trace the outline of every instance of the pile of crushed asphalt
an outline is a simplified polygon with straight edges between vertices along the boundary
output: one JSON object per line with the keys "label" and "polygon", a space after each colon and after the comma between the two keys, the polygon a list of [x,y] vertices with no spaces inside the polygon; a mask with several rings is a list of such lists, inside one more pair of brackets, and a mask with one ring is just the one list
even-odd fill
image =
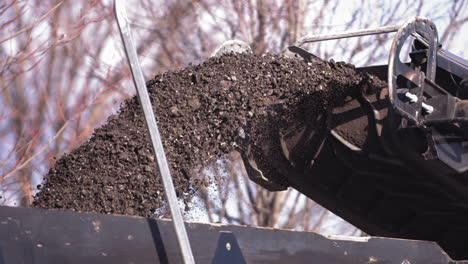
{"label": "pile of crushed asphalt", "polygon": [[[261,55],[247,54],[228,54],[221,57],[214,57],[199,65],[188,67],[180,71],[164,73],[156,76],[147,83],[176,189],[178,197],[187,201],[201,184],[206,184],[200,169],[211,164],[227,153],[241,148],[246,138],[254,143],[266,140],[275,140],[277,130],[293,123],[304,122],[314,116],[328,112],[336,106],[343,104],[345,97],[360,93],[358,84],[364,82],[371,88],[381,86],[381,82],[370,76],[358,73],[352,65],[318,60],[311,62],[268,54]],[[153,216],[156,209],[164,207],[164,193],[138,99],[134,97],[124,102],[118,114],[110,116],[105,124],[96,130],[90,139],[77,148],[60,158],[44,177],[44,181],[33,201],[33,207],[69,209],[78,211],[145,216]]]}

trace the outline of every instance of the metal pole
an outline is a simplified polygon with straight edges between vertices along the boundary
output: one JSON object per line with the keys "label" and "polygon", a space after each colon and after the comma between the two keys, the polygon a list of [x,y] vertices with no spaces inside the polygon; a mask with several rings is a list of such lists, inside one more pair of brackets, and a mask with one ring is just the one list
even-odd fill
{"label": "metal pole", "polygon": [[313,35],[305,36],[299,39],[294,45],[298,47],[306,43],[329,40],[354,37],[370,35],[395,32],[401,27],[399,26],[385,26],[387,27],[382,27],[371,29],[363,29],[354,31],[350,31],[333,34],[323,35]]}
{"label": "metal pole", "polygon": [[115,15],[117,20],[120,33],[132,74],[133,79],[144,115],[149,133],[154,152],[156,156],[163,185],[170,210],[174,227],[184,263],[189,264],[195,263],[189,240],[178,204],[177,198],[167,160],[164,151],[160,135],[144,79],[143,74],[141,69],[127,17],[125,7],[125,1],[115,0],[114,5]]}

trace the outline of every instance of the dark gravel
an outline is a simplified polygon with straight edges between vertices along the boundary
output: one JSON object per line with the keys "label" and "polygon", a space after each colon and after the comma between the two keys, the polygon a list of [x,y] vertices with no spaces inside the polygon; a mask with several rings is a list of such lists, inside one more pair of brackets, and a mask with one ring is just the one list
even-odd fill
{"label": "dark gravel", "polygon": [[[208,165],[231,151],[242,148],[244,140],[240,135],[254,143],[275,140],[279,129],[312,119],[316,116],[329,112],[335,106],[343,104],[346,96],[359,93],[358,83],[363,82],[370,85],[360,86],[372,89],[382,84],[370,76],[357,73],[352,65],[315,60],[310,62],[271,55],[232,54],[209,59],[201,65],[191,66],[177,72],[169,72],[158,75],[147,83],[178,195],[187,201],[201,184],[207,184],[197,171],[202,167]],[[60,158],[45,176],[45,180],[33,202],[33,207],[69,209],[79,211],[146,216],[154,216],[154,211],[164,206],[164,195],[138,101],[135,97],[124,102],[118,114],[109,117],[106,124],[96,130],[91,138],[76,149]]]}

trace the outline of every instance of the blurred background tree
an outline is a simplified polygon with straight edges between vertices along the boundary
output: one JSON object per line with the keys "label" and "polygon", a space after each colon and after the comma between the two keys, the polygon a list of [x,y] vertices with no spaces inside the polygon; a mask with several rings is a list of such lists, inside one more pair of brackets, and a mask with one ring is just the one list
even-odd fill
{"label": "blurred background tree", "polygon": [[[88,138],[95,127],[105,122],[106,117],[117,110],[120,102],[135,94],[113,15],[112,0],[71,1],[43,0],[7,0],[0,3],[0,143],[0,204],[28,206],[42,177],[62,154],[69,151]],[[270,0],[223,1],[209,0],[133,0],[126,3],[140,58],[147,80],[159,72],[179,69],[191,63],[199,63],[206,59],[216,47],[226,40],[239,39],[248,42],[255,53],[278,53],[305,34],[322,34],[354,29],[400,24],[416,15],[430,18],[438,27],[440,41],[445,48],[466,58],[465,46],[468,15],[467,0],[409,0],[389,1],[355,0],[348,1],[330,0],[288,0],[284,1]],[[271,193],[249,181],[238,154],[234,152],[210,169],[216,183],[201,191],[194,201],[197,205],[186,217],[191,219],[225,223],[248,224],[332,233],[359,235],[360,231],[341,220],[322,207],[293,190]],[[347,61],[360,66],[386,63],[393,34],[381,35],[309,44],[305,48],[322,58]]]}

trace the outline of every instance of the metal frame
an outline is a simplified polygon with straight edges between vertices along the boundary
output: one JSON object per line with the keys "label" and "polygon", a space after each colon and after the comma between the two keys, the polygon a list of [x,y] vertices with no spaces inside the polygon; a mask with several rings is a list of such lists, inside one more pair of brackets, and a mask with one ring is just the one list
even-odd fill
{"label": "metal frame", "polygon": [[[436,75],[438,43],[438,35],[435,25],[426,18],[416,18],[404,24],[398,31],[394,38],[390,52],[388,73],[389,95],[390,101],[400,114],[418,124],[422,122],[423,114],[430,114],[434,111],[434,107],[423,102],[423,83],[426,79],[432,82],[435,82]],[[423,44],[427,46],[425,57],[427,58],[426,65],[426,72],[424,73],[419,65],[413,64],[409,66],[400,61],[399,57],[402,48],[406,41],[411,35]],[[400,76],[405,78],[416,86],[414,89],[405,89],[400,90],[397,81]],[[404,94],[400,93],[403,90]]]}
{"label": "metal frame", "polygon": [[[0,264],[38,264],[73,263],[129,264],[179,263],[183,261],[173,229],[172,221],[138,217],[133,217],[30,208],[0,207]],[[468,262],[454,261],[434,242],[374,237],[350,237],[336,236],[328,238],[312,232],[302,232],[268,228],[215,224],[186,223],[197,263],[246,263],[253,264],[268,263],[272,264],[293,263],[349,264],[356,263],[412,264],[417,263],[448,264],[467,264]]]}
{"label": "metal frame", "polygon": [[165,153],[153,110],[140,65],[127,17],[125,7],[125,1],[121,0],[115,0],[114,3],[115,14],[123,44],[125,49],[125,53],[131,70],[133,80],[144,115],[151,141],[158,165],[166,197],[170,210],[177,239],[183,259],[183,263],[190,264],[195,263],[193,255],[178,203],[176,194]]}

